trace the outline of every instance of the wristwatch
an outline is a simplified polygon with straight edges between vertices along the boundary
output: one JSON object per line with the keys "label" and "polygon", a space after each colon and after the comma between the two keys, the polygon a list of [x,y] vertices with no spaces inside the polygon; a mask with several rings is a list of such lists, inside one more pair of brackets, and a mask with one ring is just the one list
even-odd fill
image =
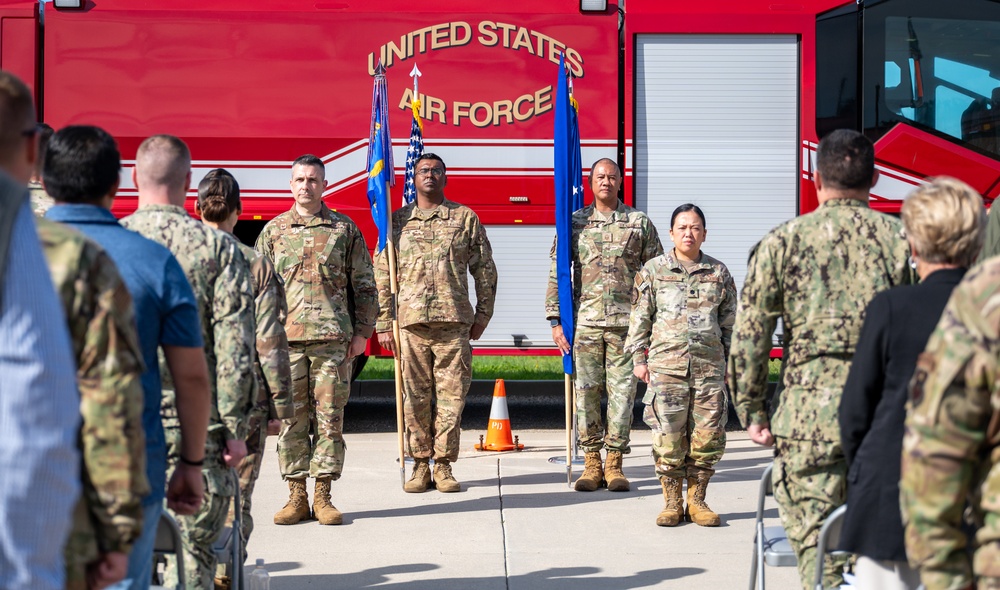
{"label": "wristwatch", "polygon": [[558,319],[551,319],[550,322],[551,327],[555,327],[561,325],[560,319],[556,318]]}

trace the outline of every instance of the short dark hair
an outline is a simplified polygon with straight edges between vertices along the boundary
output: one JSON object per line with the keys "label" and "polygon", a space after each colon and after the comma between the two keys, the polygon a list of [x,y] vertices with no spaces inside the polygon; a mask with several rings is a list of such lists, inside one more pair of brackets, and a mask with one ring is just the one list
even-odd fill
{"label": "short dark hair", "polygon": [[707,224],[705,216],[702,210],[698,206],[691,203],[687,203],[677,207],[672,213],[670,223],[670,227],[672,230],[676,218],[679,214],[692,211],[698,215],[702,222],[704,229],[707,229]]}
{"label": "short dark hair", "polygon": [[46,147],[43,177],[46,192],[55,200],[68,203],[92,203],[109,194],[118,182],[121,168],[120,153],[112,136],[102,129],[94,126],[68,126],[55,133]]}
{"label": "short dark hair", "polygon": [[318,167],[322,173],[324,181],[325,179],[325,165],[321,159],[312,154],[305,154],[298,157],[292,164],[293,169],[298,165]]}
{"label": "short dark hair", "polygon": [[824,183],[836,190],[870,190],[875,168],[874,146],[871,141],[862,134],[854,130],[840,129],[832,132],[821,140],[817,149],[817,169]]}
{"label": "short dark hair", "polygon": [[34,172],[36,177],[41,177],[44,166],[45,151],[48,143],[54,133],[54,129],[50,126],[44,123],[39,123],[36,125],[37,133],[37,141],[38,149]]}
{"label": "short dark hair", "polygon": [[233,175],[225,169],[219,168],[209,171],[199,183],[198,188],[198,206],[200,214],[206,221],[217,223],[225,221],[230,217],[233,212],[242,210],[239,184]]}
{"label": "short dark hair", "polygon": [[436,154],[430,152],[426,152],[421,154],[414,163],[414,169],[421,160],[431,160],[436,161],[441,163],[443,169],[447,174],[447,168],[442,158]]}
{"label": "short dark hair", "polygon": [[599,164],[604,163],[609,163],[615,167],[616,174],[620,177],[622,176],[621,168],[616,161],[606,157],[605,158],[601,158],[596,161],[591,165],[590,170],[588,174],[588,185],[591,185],[593,180],[593,174],[594,170]]}

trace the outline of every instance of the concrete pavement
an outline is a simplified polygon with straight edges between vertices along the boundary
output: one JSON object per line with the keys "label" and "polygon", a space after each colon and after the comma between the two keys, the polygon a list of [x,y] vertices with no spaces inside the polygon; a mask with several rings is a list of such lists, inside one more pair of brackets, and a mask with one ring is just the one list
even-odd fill
{"label": "concrete pavement", "polygon": [[[708,502],[722,516],[723,526],[711,530],[687,522],[673,529],[657,527],[653,522],[663,503],[659,482],[653,475],[648,434],[639,431],[623,467],[633,486],[629,493],[575,492],[567,487],[565,466],[549,463],[548,458],[565,454],[563,430],[516,431],[527,448],[519,453],[486,453],[473,450],[480,431],[464,431],[462,457],[454,465],[455,476],[464,486],[460,493],[405,494],[401,491],[395,433],[347,434],[348,449],[344,477],[333,485],[333,502],[345,515],[344,525],[324,528],[313,520],[293,526],[275,526],[271,517],[287,500],[287,488],[278,475],[274,436],[270,438],[252,509],[256,526],[248,548],[250,565],[264,557],[274,590],[309,588],[467,589],[492,590],[647,588],[716,589],[747,587],[759,475],[770,460],[770,452],[751,443],[743,432],[730,432],[726,454],[709,489]],[[798,588],[795,568],[767,568],[767,581],[770,588]],[[767,516],[778,519],[772,500]]]}

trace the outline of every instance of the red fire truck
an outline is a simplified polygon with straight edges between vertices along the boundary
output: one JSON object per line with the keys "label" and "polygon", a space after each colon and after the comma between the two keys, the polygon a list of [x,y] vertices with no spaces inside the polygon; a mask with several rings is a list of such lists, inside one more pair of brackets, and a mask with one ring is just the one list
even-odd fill
{"label": "red fire truck", "polygon": [[[411,69],[418,65],[426,150],[441,154],[449,168],[448,197],[473,207],[487,226],[501,276],[496,314],[477,352],[543,354],[553,351],[542,309],[553,234],[552,115],[559,54],[564,53],[575,78],[584,166],[603,156],[617,159],[625,170],[624,201],[649,213],[665,238],[671,210],[682,202],[695,202],[705,210],[710,230],[706,250],[726,263],[741,282],[749,248],[774,225],[816,207],[811,177],[817,140],[835,127],[857,128],[876,141],[881,179],[872,196],[873,207],[896,212],[904,195],[928,175],[949,174],[966,180],[991,200],[1000,192],[1000,4],[991,0],[703,0],[622,0],[605,7],[600,0],[490,3],[449,0],[420,4],[395,0],[171,0],[88,0],[0,1],[0,65],[33,85],[42,119],[57,128],[70,124],[97,124],[116,136],[128,166],[140,141],[152,133],[180,135],[192,147],[195,179],[210,168],[224,166],[239,178],[246,208],[237,234],[251,242],[267,219],[290,207],[289,164],[302,153],[316,153],[327,164],[327,204],[351,216],[375,244],[365,191],[365,160],[370,126],[372,74],[379,59],[386,65],[397,180],[394,207],[400,199],[413,93]],[[127,171],[114,211],[126,215],[136,204]]]}

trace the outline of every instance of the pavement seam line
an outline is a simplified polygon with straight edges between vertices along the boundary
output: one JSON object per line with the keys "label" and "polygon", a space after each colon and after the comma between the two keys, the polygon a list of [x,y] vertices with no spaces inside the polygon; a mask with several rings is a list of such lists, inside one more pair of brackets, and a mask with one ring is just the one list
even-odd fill
{"label": "pavement seam line", "polygon": [[506,521],[504,513],[503,494],[503,486],[500,456],[497,459],[497,473],[498,499],[500,507],[499,511],[501,528],[504,563],[504,580],[506,589],[510,590],[509,580],[510,581],[509,555],[507,544],[507,540]]}

